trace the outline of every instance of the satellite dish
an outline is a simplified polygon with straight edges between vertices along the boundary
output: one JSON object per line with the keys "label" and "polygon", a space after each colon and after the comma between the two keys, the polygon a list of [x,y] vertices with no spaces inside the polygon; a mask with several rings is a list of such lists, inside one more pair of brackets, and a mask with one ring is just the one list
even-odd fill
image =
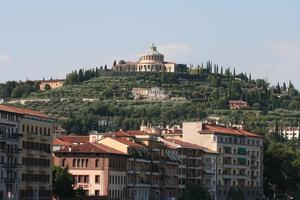
{"label": "satellite dish", "polygon": [[0,98],[0,104],[4,103],[4,99],[2,98]]}

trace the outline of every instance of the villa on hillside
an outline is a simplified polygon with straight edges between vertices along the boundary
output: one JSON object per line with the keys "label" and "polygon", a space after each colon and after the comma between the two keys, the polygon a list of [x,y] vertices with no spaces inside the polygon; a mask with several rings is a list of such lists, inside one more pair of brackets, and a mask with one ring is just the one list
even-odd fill
{"label": "villa on hillside", "polygon": [[247,109],[249,106],[247,102],[240,100],[231,100],[230,99],[229,104],[230,109],[234,110],[239,109],[237,110],[242,109]]}
{"label": "villa on hillside", "polygon": [[63,86],[64,82],[64,80],[62,79],[57,79],[53,80],[42,80],[39,87],[41,91],[45,91],[45,86],[48,85],[49,85],[51,89],[60,88]]}
{"label": "villa on hillside", "polygon": [[172,62],[168,62],[164,60],[164,55],[157,51],[157,47],[152,44],[149,51],[141,56],[139,59],[139,61],[135,62],[120,60],[118,64],[114,63],[112,69],[116,71],[123,71],[142,72],[185,72],[187,67],[186,64],[179,64]]}
{"label": "villa on hillside", "polygon": [[164,100],[169,98],[169,95],[167,94],[165,94],[164,90],[158,87],[153,87],[149,89],[145,88],[133,88],[132,91],[132,95],[133,95],[135,100],[143,99],[150,100]]}

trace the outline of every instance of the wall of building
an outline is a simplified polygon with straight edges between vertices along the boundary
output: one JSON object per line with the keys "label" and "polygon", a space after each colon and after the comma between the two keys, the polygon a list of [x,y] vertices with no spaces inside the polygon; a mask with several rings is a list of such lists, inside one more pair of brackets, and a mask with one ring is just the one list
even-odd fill
{"label": "wall of building", "polygon": [[20,117],[12,113],[0,112],[0,199],[8,199],[10,196],[18,199],[18,193],[20,181],[19,167],[20,159],[20,151],[19,153],[20,143],[18,119]]}
{"label": "wall of building", "polygon": [[20,190],[20,199],[26,196],[33,196],[33,199],[40,199],[38,200],[48,199],[51,194],[52,176],[52,145],[53,123],[49,120],[42,118],[36,117],[26,116],[21,119],[20,124],[20,132],[23,136],[21,141],[22,145],[22,152],[21,156],[22,162],[21,174],[20,175],[21,179]]}

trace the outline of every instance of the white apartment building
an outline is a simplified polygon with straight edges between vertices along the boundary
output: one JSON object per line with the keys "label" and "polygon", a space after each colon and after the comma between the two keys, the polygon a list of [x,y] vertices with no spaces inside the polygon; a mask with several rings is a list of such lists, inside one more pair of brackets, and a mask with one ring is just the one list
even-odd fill
{"label": "white apartment building", "polygon": [[232,187],[239,187],[244,191],[246,199],[251,200],[262,199],[263,193],[263,140],[261,136],[247,131],[228,127],[211,124],[207,124],[200,122],[184,122],[182,130],[183,134],[182,140],[203,146],[207,148],[218,152],[219,156],[217,160],[217,185],[216,200],[225,200],[228,192]]}

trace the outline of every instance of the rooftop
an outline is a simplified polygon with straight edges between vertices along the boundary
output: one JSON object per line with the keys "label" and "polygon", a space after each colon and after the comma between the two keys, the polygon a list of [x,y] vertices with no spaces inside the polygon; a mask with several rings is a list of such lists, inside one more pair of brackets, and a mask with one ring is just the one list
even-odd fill
{"label": "rooftop", "polygon": [[254,137],[261,138],[261,136],[251,132],[244,130],[237,129],[228,127],[222,126],[211,124],[203,124],[203,126],[202,131],[206,132],[210,132],[224,134],[230,135],[243,136]]}
{"label": "rooftop", "polygon": [[54,79],[50,80],[41,80],[41,83],[45,83],[58,82],[63,82],[66,80],[62,79]]}
{"label": "rooftop", "polygon": [[74,152],[83,153],[99,153],[110,154],[114,154],[127,155],[117,150],[107,146],[103,144],[93,143],[84,143],[86,144],[76,145],[71,147],[65,148],[63,148],[57,151],[58,152],[71,152],[76,153]]}
{"label": "rooftop", "polygon": [[139,148],[144,147],[143,145],[136,143],[132,142],[127,139],[120,138],[110,137],[112,139],[123,144],[131,147],[135,147]]}
{"label": "rooftop", "polygon": [[218,153],[214,151],[202,146],[195,144],[176,139],[162,139],[166,141],[177,145],[177,148],[182,148],[193,149],[197,149],[205,151],[203,152],[212,153]]}
{"label": "rooftop", "polygon": [[89,136],[85,136],[73,135],[64,135],[57,137],[57,140],[59,140],[65,143],[69,143],[74,144],[74,143],[78,144],[87,143],[89,142]]}
{"label": "rooftop", "polygon": [[6,112],[18,114],[23,115],[27,115],[39,117],[44,118],[48,118],[44,113],[28,109],[20,108],[12,106],[6,105],[2,105],[1,103],[0,107],[0,111],[4,111]]}

